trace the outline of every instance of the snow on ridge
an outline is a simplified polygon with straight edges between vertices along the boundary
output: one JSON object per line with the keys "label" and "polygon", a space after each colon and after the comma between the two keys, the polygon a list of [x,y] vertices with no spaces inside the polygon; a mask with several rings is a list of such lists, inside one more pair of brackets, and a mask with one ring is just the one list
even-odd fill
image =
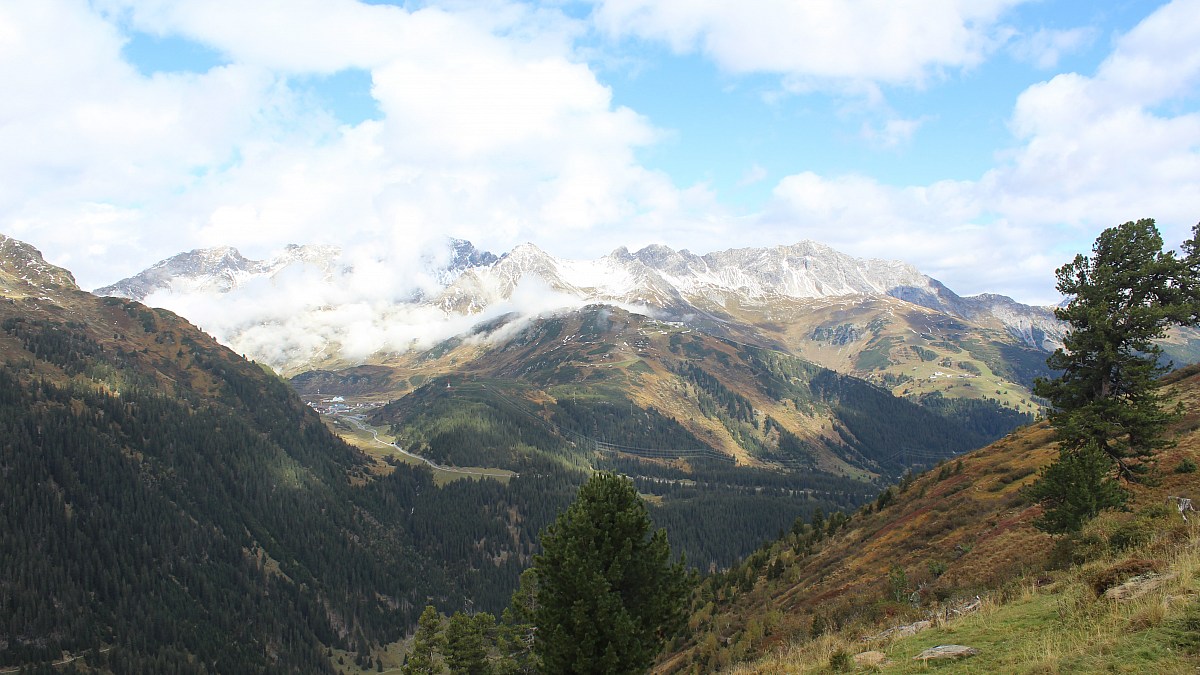
{"label": "snow on ridge", "polygon": [[[329,350],[362,359],[378,350],[405,350],[436,336],[446,337],[500,311],[539,311],[601,302],[667,318],[700,314],[737,299],[768,303],[773,299],[856,301],[888,297],[967,318],[987,315],[1029,343],[1044,342],[1055,333],[1040,315],[1002,296],[963,299],[904,261],[858,259],[811,240],[779,247],[733,249],[701,255],[656,244],[631,253],[623,247],[595,260],[555,258],[531,243],[521,244],[498,258],[455,239],[450,256],[423,256],[403,266],[373,254],[359,260],[362,269],[354,268],[338,246],[290,246],[265,261],[247,260],[230,246],[191,252],[173,257],[120,284],[137,293],[134,282],[142,284],[143,298],[151,295],[238,349],[286,370]],[[398,288],[408,282],[410,292]]]}
{"label": "snow on ridge", "polygon": [[897,287],[911,285],[927,289],[930,280],[912,266],[899,261],[863,260],[840,253],[827,246],[810,242],[802,242],[796,245],[757,249],[734,249],[708,254],[699,258],[704,264],[703,272],[690,265],[685,270],[658,271],[661,275],[685,294],[702,295],[716,291],[741,294],[760,299],[775,296],[809,299],[848,295],[885,294]]}

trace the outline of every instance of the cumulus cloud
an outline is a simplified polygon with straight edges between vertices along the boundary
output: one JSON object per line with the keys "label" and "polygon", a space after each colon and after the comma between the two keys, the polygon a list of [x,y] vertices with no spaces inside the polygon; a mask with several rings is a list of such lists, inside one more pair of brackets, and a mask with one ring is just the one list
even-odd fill
{"label": "cumulus cloud", "polygon": [[[416,9],[343,0],[290,0],[182,2],[167,0],[43,0],[0,5],[0,228],[39,246],[56,263],[70,267],[85,288],[104,285],[187,248],[230,244],[260,259],[286,242],[342,244],[363,288],[337,320],[359,321],[358,314],[429,281],[394,276],[444,253],[435,244],[451,233],[498,252],[529,240],[561,256],[594,257],[601,251],[659,243],[701,251],[817,238],[856,255],[905,258],[964,292],[995,290],[1043,301],[1053,267],[1091,242],[1099,228],[1142,216],[1158,217],[1168,241],[1180,241],[1200,210],[1200,119],[1191,111],[1200,77],[1200,1],[1175,0],[1114,41],[1112,54],[1092,73],[1063,73],[1029,88],[1015,101],[1009,121],[1013,142],[978,179],[892,187],[866,175],[826,175],[801,171],[780,180],[763,212],[736,215],[722,205],[711,184],[679,185],[638,158],[665,134],[641,113],[618,104],[583,52],[593,29],[615,38],[600,49],[617,49],[627,38],[659,41],[681,54],[702,54],[732,76],[770,72],[787,91],[834,91],[889,114],[882,93],[887,87],[935,85],[943,74],[969,71],[1006,44],[1035,64],[1048,64],[1091,39],[1085,31],[1044,31],[1014,38],[1005,13],[1021,0],[930,0],[920,3],[756,0],[736,6],[675,0],[605,0],[585,19],[574,19],[554,4],[541,7],[515,2],[422,4]],[[201,73],[143,73],[122,52],[134,33],[193,41],[219,54],[220,64]],[[369,73],[376,118],[345,124],[307,92],[305,81],[350,69]],[[861,136],[884,149],[920,142],[934,124],[907,111],[862,127]],[[743,184],[766,178],[752,169]]]}
{"label": "cumulus cloud", "polygon": [[73,3],[49,0],[36,3],[5,3],[0,9],[0,86],[6,93],[0,100],[0,182],[0,217],[14,236],[39,233],[39,243],[51,252],[61,248],[59,263],[82,267],[80,278],[89,279],[87,254],[111,254],[110,247],[137,244],[146,226],[142,219],[148,203],[191,183],[192,172],[227,161],[235,140],[259,133],[281,95],[274,77],[258,68],[232,65],[201,73],[143,77],[120,58],[123,39],[115,27]]}
{"label": "cumulus cloud", "polygon": [[916,132],[927,120],[923,118],[908,119],[900,118],[889,119],[878,125],[874,125],[864,121],[859,135],[874,146],[889,149],[908,144]]}
{"label": "cumulus cloud", "polygon": [[1048,69],[1056,67],[1062,57],[1089,45],[1095,38],[1095,31],[1087,26],[1062,30],[1042,28],[1030,34],[1019,37],[1011,43],[1010,50],[1016,58],[1029,63],[1040,69]]}
{"label": "cumulus cloud", "polygon": [[981,185],[994,205],[1016,221],[1040,224],[1063,222],[1092,229],[1099,223],[1112,224],[1142,217],[1158,217],[1168,241],[1181,241],[1200,211],[1200,114],[1171,111],[1170,102],[1194,96],[1200,83],[1200,25],[1193,20],[1200,8],[1196,0],[1178,0],[1159,9],[1118,41],[1114,50],[1093,75],[1064,74],[1029,88],[1018,98],[1011,121],[1013,132],[1022,142],[1005,164],[986,174]]}
{"label": "cumulus cloud", "polygon": [[[991,290],[1009,283],[1013,266],[1043,259],[1036,241],[999,223],[975,224],[984,208],[974,183],[963,181],[944,181],[925,186],[893,187],[865,176],[851,175],[829,178],[808,172],[787,177],[774,188],[772,208],[761,217],[760,225],[775,230],[791,230],[798,238],[811,238],[858,256],[911,261],[926,273],[947,282],[954,289],[965,292]],[[961,272],[971,270],[968,280]]]}
{"label": "cumulus cloud", "polygon": [[1044,281],[1075,252],[1086,251],[1099,230],[1131,219],[1155,217],[1168,244],[1185,240],[1200,211],[1200,114],[1171,112],[1170,101],[1195,95],[1200,79],[1200,24],[1192,20],[1200,10],[1197,0],[1176,0],[1152,14],[1116,42],[1114,50],[1092,76],[1070,72],[1030,87],[1017,100],[1009,123],[1019,144],[1003,156],[998,166],[975,181],[945,181],[923,186],[892,187],[865,176],[824,177],[810,172],[789,176],[776,186],[773,205],[758,224],[778,231],[792,226],[798,234],[823,241],[852,254],[906,259],[960,292],[1002,291],[1025,301],[1054,303]]}
{"label": "cumulus cloud", "polygon": [[676,53],[701,52],[730,73],[768,72],[788,76],[791,86],[843,87],[845,82],[879,82],[895,84],[920,84],[944,69],[969,68],[981,62],[1004,39],[997,21],[1004,11],[1022,0],[927,0],[920,2],[897,3],[884,0],[818,0],[800,3],[787,0],[752,0],[736,3],[695,2],[690,0],[602,0],[595,11],[595,22],[610,35],[663,41]]}
{"label": "cumulus cloud", "polygon": [[[259,257],[284,242],[333,243],[360,241],[403,254],[449,233],[501,251],[529,239],[577,253],[581,233],[596,232],[599,239],[629,223],[645,229],[680,227],[713,204],[707,191],[678,188],[667,175],[641,166],[634,151],[656,140],[658,132],[645,117],[612,102],[611,92],[573,51],[572,37],[584,28],[558,11],[500,2],[452,11],[431,7],[415,10],[350,2],[166,2],[158,0],[99,0],[93,4],[50,0],[0,7],[0,83],[8,93],[0,103],[0,145],[0,217],[12,235],[31,237],[58,263],[71,267],[84,286],[101,286],[186,248],[230,244]],[[203,73],[142,74],[124,60],[121,50],[130,31],[190,39],[219,52],[227,63]],[[367,70],[381,118],[346,126],[304,94],[300,78],[352,69]]]}

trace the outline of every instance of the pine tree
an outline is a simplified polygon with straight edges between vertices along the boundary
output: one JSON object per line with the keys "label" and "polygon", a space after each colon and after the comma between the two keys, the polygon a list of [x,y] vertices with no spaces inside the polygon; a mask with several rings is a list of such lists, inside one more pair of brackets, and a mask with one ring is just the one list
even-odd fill
{"label": "pine tree", "polygon": [[452,675],[486,675],[492,671],[489,664],[487,646],[491,635],[495,630],[495,617],[487,612],[472,615],[456,612],[450,619],[446,627],[444,653],[446,665]]}
{"label": "pine tree", "polygon": [[1085,522],[1105,509],[1119,507],[1125,503],[1126,493],[1112,476],[1112,461],[1092,444],[1074,451],[1060,450],[1059,459],[1044,470],[1038,480],[1030,487],[1030,496],[1050,506],[1035,523],[1038,528],[1050,533],[1078,532]]}
{"label": "pine tree", "polygon": [[669,547],[663,529],[653,533],[647,510],[630,479],[614,474],[596,474],[581,488],[575,501],[542,535],[543,553],[535,557],[538,588],[535,649],[546,673],[645,673],[668,637],[682,627],[689,580],[682,563],[671,564]]}
{"label": "pine tree", "polygon": [[499,675],[529,675],[542,672],[538,659],[533,650],[535,630],[534,624],[537,605],[537,578],[535,569],[529,567],[520,576],[518,588],[511,597],[510,604],[503,612],[501,621],[498,627],[496,643],[500,656],[494,669]]}
{"label": "pine tree", "polygon": [[1073,531],[1100,510],[1123,503],[1123,490],[1112,475],[1131,481],[1140,480],[1154,452],[1171,444],[1163,435],[1167,426],[1181,411],[1164,409],[1157,379],[1170,367],[1161,363],[1162,350],[1156,343],[1172,325],[1196,325],[1200,318],[1200,224],[1193,229],[1193,238],[1183,244],[1184,259],[1166,251],[1153,220],[1144,219],[1104,230],[1094,243],[1092,256],[1077,255],[1073,262],[1057,269],[1057,289],[1071,300],[1054,313],[1070,326],[1062,347],[1047,360],[1050,367],[1063,372],[1057,380],[1037,380],[1034,392],[1049,400],[1055,410],[1048,416],[1060,445],[1060,460],[1041,475],[1032,493],[1049,506],[1042,525],[1056,532]]}
{"label": "pine tree", "polygon": [[442,620],[436,609],[428,604],[418,619],[418,629],[414,637],[413,644],[402,671],[406,675],[435,675],[444,671],[438,657],[445,645],[445,637],[442,633]]}

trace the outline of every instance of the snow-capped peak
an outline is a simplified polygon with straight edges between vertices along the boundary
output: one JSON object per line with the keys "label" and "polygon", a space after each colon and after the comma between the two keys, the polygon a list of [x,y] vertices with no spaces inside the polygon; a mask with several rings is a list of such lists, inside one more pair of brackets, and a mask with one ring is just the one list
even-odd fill
{"label": "snow-capped peak", "polygon": [[[734,314],[756,307],[769,314],[773,303],[831,299],[842,301],[889,297],[966,319],[997,322],[1029,344],[1044,348],[1060,330],[1049,310],[1024,306],[1002,297],[964,298],[902,261],[855,258],[811,240],[778,247],[729,249],[703,255],[654,244],[633,252],[623,247],[594,260],[558,258],[531,243],[523,243],[500,257],[475,249],[468,241],[449,240],[445,249],[431,250],[402,262],[368,257],[349,263],[336,246],[290,246],[266,261],[248,260],[232,247],[195,250],[166,259],[138,275],[97,291],[141,300],[151,296],[181,310],[202,304],[184,301],[246,289],[221,307],[225,339],[238,342],[238,331],[268,333],[265,326],[281,320],[294,327],[288,334],[305,336],[303,349],[317,354],[339,349],[330,342],[363,343],[352,351],[370,353],[365,326],[376,326],[385,345],[404,335],[418,340],[434,322],[458,325],[485,311],[512,311],[536,299],[538,308],[561,302],[564,307],[596,302],[643,308],[666,320],[697,321],[710,325],[736,320]],[[248,336],[244,352],[259,349]],[[274,300],[264,301],[260,294],[269,292]],[[241,311],[235,315],[228,308],[236,304]],[[270,280],[270,284],[249,283],[257,279]],[[190,317],[204,327],[204,317]]]}

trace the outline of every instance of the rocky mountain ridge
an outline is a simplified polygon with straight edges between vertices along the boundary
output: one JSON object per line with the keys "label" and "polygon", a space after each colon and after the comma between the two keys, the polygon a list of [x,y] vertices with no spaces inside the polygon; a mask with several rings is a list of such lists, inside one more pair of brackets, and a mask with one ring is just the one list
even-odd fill
{"label": "rocky mountain ridge", "polygon": [[260,261],[246,258],[236,248],[228,246],[192,250],[161,261],[136,275],[95,290],[96,295],[120,297],[142,301],[157,292],[228,293],[252,279],[273,276],[294,263],[314,264],[329,274],[333,273],[339,250],[334,246],[304,246],[292,244],[286,247],[283,252],[269,259]]}
{"label": "rocky mountain ridge", "polygon": [[0,292],[9,297],[38,296],[60,289],[77,289],[75,279],[69,271],[46,262],[39,251],[31,245],[0,233]]}
{"label": "rocky mountain ridge", "polygon": [[[852,296],[887,296],[967,319],[996,318],[1031,347],[1046,348],[1045,337],[1057,337],[1060,329],[1049,308],[1024,305],[1002,295],[988,294],[964,298],[904,261],[854,258],[811,240],[788,246],[733,249],[700,255],[655,244],[632,253],[624,247],[594,261],[558,259],[531,244],[521,244],[492,265],[471,267],[440,297],[443,307],[459,311],[475,311],[509,297],[520,281],[535,276],[554,287],[593,301],[618,301],[678,313],[719,310],[732,300],[753,303],[768,303],[777,299],[818,299]],[[1040,329],[1042,341],[1034,339]]]}
{"label": "rocky mountain ridge", "polygon": [[[811,240],[787,246],[731,249],[700,255],[655,244],[634,252],[622,247],[597,260],[558,259],[529,242],[499,257],[459,240],[451,240],[449,262],[439,265],[431,256],[423,259],[427,273],[442,289],[407,294],[410,304],[440,309],[448,315],[475,315],[510,299],[522,284],[536,285],[582,303],[607,302],[639,307],[660,318],[687,322],[702,318],[729,323],[729,305],[766,308],[780,301],[888,297],[971,321],[990,322],[1008,331],[1025,345],[1038,349],[1053,349],[1062,331],[1050,308],[1026,306],[1004,296],[988,294],[965,298],[902,261],[854,258]],[[157,292],[176,296],[230,293],[253,278],[273,278],[298,263],[317,266],[331,285],[354,273],[353,267],[339,262],[340,251],[334,246],[293,246],[265,261],[248,260],[230,247],[195,250],[164,260],[136,276],[96,290],[97,294],[145,300]]]}

